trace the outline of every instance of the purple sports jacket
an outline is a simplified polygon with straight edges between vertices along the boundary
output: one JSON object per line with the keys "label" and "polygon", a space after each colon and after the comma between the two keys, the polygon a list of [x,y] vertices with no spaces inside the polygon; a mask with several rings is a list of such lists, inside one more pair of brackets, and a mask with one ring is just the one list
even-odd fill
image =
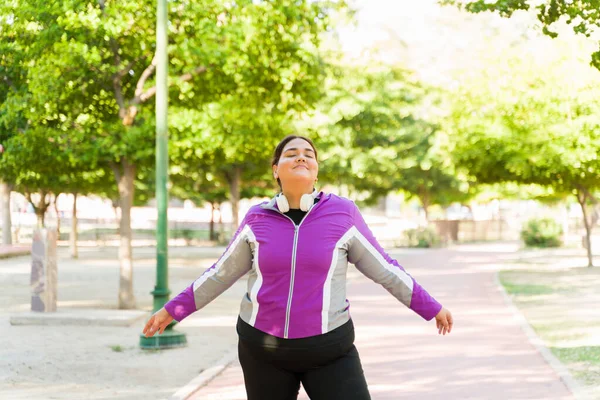
{"label": "purple sports jacket", "polygon": [[221,258],[188,287],[164,306],[175,320],[180,321],[205,306],[232,285],[237,280],[249,272],[247,293],[242,299],[239,316],[250,325],[266,333],[283,338],[302,338],[326,333],[342,325],[349,320],[349,303],[346,297],[346,275],[348,262],[353,263],[360,272],[385,288],[402,303],[427,320],[431,320],[443,307],[431,296],[393,259],[382,249],[369,229],[355,204],[346,198],[321,192],[317,196],[321,198],[307,213],[299,226],[278,210],[275,199],[253,206],[248,212]]}

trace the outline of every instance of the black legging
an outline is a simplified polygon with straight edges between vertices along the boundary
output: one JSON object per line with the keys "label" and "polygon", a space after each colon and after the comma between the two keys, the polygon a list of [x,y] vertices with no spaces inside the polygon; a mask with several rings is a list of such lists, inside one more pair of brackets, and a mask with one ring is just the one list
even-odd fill
{"label": "black legging", "polygon": [[357,350],[354,344],[354,329],[351,321],[326,334],[303,339],[283,339],[262,333],[239,319],[238,328],[240,335],[238,346],[239,358],[243,371],[248,400],[296,400],[301,382],[311,400],[371,400]]}

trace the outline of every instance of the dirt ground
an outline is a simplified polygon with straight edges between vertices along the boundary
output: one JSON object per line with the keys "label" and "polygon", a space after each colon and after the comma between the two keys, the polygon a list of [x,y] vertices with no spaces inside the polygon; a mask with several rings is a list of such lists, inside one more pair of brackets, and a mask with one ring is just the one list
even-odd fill
{"label": "dirt ground", "polygon": [[[0,337],[4,338],[0,351],[0,399],[156,399],[168,397],[220,358],[234,345],[236,340],[235,325],[239,302],[245,290],[245,281],[242,280],[203,310],[185,320],[175,328],[187,335],[188,347],[161,351],[144,351],[139,348],[139,335],[143,326],[143,321],[131,327],[66,326],[10,326],[9,319],[11,313],[30,310],[30,257],[0,260]],[[80,260],[71,260],[66,249],[59,249],[58,272],[58,308],[62,310],[88,308],[116,309],[119,272],[116,248],[89,248],[80,250]],[[188,285],[221,254],[224,248],[179,248],[170,250],[170,287],[174,295]],[[152,302],[150,293],[155,283],[154,248],[135,248],[134,253],[134,287],[138,308],[150,311]]]}

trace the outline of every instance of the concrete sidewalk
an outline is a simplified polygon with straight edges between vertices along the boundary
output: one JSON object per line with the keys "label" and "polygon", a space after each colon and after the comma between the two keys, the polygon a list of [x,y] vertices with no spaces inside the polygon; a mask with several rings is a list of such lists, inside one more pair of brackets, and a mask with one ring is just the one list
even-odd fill
{"label": "concrete sidewalk", "polygon": [[[348,287],[352,316],[356,325],[357,344],[373,400],[424,399],[545,399],[575,399],[566,385],[530,342],[493,279],[504,261],[512,257],[516,249],[509,245],[487,246],[473,245],[441,250],[413,251],[402,254],[392,254],[427,290],[452,311],[455,321],[454,331],[448,336],[438,336],[434,321],[426,322],[400,304],[382,288],[363,277],[354,280]],[[195,400],[246,400],[241,369],[236,361],[213,380],[190,397]],[[309,399],[302,390],[299,399]]]}

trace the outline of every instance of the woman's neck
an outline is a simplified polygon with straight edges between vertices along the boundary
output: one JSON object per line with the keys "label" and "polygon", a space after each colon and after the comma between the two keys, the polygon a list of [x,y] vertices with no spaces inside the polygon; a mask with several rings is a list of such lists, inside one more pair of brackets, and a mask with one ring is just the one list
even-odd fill
{"label": "woman's neck", "polygon": [[305,194],[311,194],[313,191],[313,187],[312,186],[305,188],[283,189],[283,193],[287,200],[289,205],[290,209],[300,209],[300,201],[301,197]]}

